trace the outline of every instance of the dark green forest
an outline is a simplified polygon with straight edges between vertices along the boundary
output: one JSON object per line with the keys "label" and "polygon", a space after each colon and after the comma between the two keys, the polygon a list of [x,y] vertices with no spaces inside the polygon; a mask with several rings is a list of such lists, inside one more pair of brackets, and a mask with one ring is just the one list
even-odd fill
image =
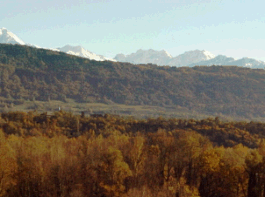
{"label": "dark green forest", "polygon": [[244,117],[248,119],[255,117],[265,117],[265,71],[262,69],[252,69],[233,66],[187,67],[181,67],[159,66],[151,64],[141,65],[107,61],[101,62],[73,56],[60,52],[18,45],[0,44],[0,103],[3,107],[5,103],[11,103],[13,99],[17,102],[24,100],[37,100],[41,101],[58,100],[65,101],[70,98],[76,102],[83,103],[87,102],[92,103],[100,102],[109,104],[114,103],[130,105],[171,106],[178,106],[201,113],[227,115]]}

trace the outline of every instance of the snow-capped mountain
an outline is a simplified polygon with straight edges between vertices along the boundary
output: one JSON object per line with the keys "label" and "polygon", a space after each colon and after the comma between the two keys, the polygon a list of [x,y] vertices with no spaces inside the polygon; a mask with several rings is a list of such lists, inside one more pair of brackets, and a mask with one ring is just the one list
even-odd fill
{"label": "snow-capped mountain", "polygon": [[107,60],[112,61],[116,61],[116,60],[109,58],[107,58],[101,55],[98,55],[87,50],[80,46],[73,46],[67,45],[61,48],[57,48],[59,51],[64,52],[69,54],[78,56],[86,58],[91,59],[98,61],[105,61]]}
{"label": "snow-capped mountain", "polygon": [[[182,66],[188,66],[190,67],[198,65],[234,65],[243,67],[256,68],[265,68],[265,62],[256,60],[251,58],[244,58],[236,60],[234,58],[221,55],[216,56],[208,51],[202,50],[198,50],[188,51],[173,58],[168,52],[164,50],[158,51],[150,49],[148,50],[144,50],[140,49],[134,53],[128,55],[120,54],[116,55],[114,59],[105,57],[101,55],[98,55],[87,50],[80,46],[73,46],[67,45],[61,48],[53,49],[45,48],[44,49],[64,52],[69,54],[87,58],[92,60],[103,61],[107,60],[112,61],[128,62],[138,64],[144,64],[151,63],[159,65]],[[25,45],[38,48],[44,48],[35,45],[30,44],[26,43],[21,39],[17,36],[5,28],[0,28],[0,43],[15,44]]]}
{"label": "snow-capped mountain", "polygon": [[173,60],[169,61],[168,65],[173,66],[177,66],[177,67],[181,66],[185,66],[190,64],[193,63],[202,61],[207,60],[209,60],[215,57],[215,55],[214,55],[208,51],[202,50],[196,50],[192,51],[189,51],[179,55],[171,59]]}
{"label": "snow-capped mountain", "polygon": [[240,60],[235,60],[233,64],[239,66],[253,68],[260,68],[264,69],[265,67],[265,62],[263,61],[256,60],[252,58],[244,57],[246,58],[238,59]]}
{"label": "snow-capped mountain", "polygon": [[190,64],[187,66],[192,67],[198,65],[198,66],[207,65],[205,66],[216,65],[224,65],[245,67],[254,68],[264,68],[265,66],[265,62],[256,60],[251,58],[242,58],[237,60],[231,57],[228,57],[223,55],[219,55],[214,58],[209,60],[203,61],[198,62]]}
{"label": "snow-capped mountain", "polygon": [[209,52],[204,50],[200,51],[200,50],[189,51],[175,57],[172,57],[169,53],[164,50],[160,51],[156,51],[151,49],[148,50],[139,50],[135,53],[133,53],[129,55],[120,54],[116,55],[114,59],[118,60],[117,61],[134,63],[138,64],[141,63],[145,64],[147,63],[151,63],[159,65],[182,66],[185,66],[192,63],[211,59],[215,57],[212,53]]}
{"label": "snow-capped mountain", "polygon": [[16,44],[25,45],[37,48],[41,48],[49,50],[58,51],[64,52],[69,54],[78,56],[91,59],[93,60],[102,61],[108,60],[111,61],[117,61],[111,58],[107,58],[101,55],[98,55],[87,50],[79,46],[74,47],[69,45],[63,46],[65,47],[55,49],[40,47],[36,45],[26,43],[21,39],[17,36],[5,28],[1,28],[0,31],[0,43],[11,44]]}
{"label": "snow-capped mountain", "polygon": [[16,44],[25,45],[25,42],[21,40],[21,39],[11,32],[5,28],[1,28],[0,31],[0,43]]}
{"label": "snow-capped mountain", "polygon": [[157,51],[151,49],[147,50],[143,50],[141,49],[137,51],[136,52],[129,55],[119,54],[114,57],[115,60],[122,62],[128,62],[138,64],[144,64],[151,63],[159,65],[165,65],[167,64],[170,59],[171,61],[172,56],[167,52],[165,50]]}
{"label": "snow-capped mountain", "polygon": [[211,52],[203,50],[198,50],[188,51],[175,57],[173,57],[167,52],[163,50],[161,51],[157,51],[151,49],[147,50],[139,50],[135,53],[128,55],[120,54],[116,55],[114,59],[121,62],[128,62],[137,64],[141,64],[151,63],[159,65],[167,65],[179,67],[184,66],[192,67],[197,65],[199,66],[224,65],[228,65],[244,67],[255,68],[265,68],[265,62],[256,60],[251,58],[244,58],[236,60],[236,59],[222,55],[215,56]]}
{"label": "snow-capped mountain", "polygon": [[210,65],[232,65],[235,60],[234,58],[225,56],[223,55],[219,55],[211,59],[207,60],[200,61],[189,64],[186,66],[192,67],[198,65],[200,66],[205,65],[209,66]]}

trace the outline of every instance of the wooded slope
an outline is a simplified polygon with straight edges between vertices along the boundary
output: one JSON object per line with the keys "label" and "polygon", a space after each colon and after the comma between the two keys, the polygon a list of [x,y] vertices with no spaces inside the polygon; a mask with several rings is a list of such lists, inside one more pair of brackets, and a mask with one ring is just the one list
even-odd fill
{"label": "wooded slope", "polygon": [[184,107],[190,110],[211,114],[220,114],[245,117],[247,118],[258,117],[265,117],[265,71],[261,69],[252,69],[246,68],[225,66],[195,67],[192,68],[184,67],[179,68],[166,66],[158,66],[149,64],[145,65],[135,65],[127,63],[112,62],[108,61],[102,62],[93,61],[75,56],[68,55],[64,53],[41,49],[34,48],[26,46],[1,44],[0,47],[0,72],[1,80],[0,95],[5,98],[47,100],[51,99],[64,100],[71,98],[78,102],[93,102],[116,103],[134,105],[148,105],[171,106],[176,105]]}

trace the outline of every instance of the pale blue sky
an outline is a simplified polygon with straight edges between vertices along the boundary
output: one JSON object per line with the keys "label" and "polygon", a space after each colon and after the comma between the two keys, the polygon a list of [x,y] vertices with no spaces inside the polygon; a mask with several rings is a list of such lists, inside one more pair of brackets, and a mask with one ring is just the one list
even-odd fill
{"label": "pale blue sky", "polygon": [[196,1],[194,0],[119,0],[26,0],[4,0],[1,5],[0,10],[0,27],[5,27],[12,32],[20,37],[24,42],[38,45],[42,47],[54,48],[61,47],[67,44],[76,45],[80,45],[92,52],[109,57],[113,57],[119,53],[129,54],[135,52],[139,49],[167,50],[173,57],[186,51],[198,49],[201,50],[207,50],[216,55],[220,54],[230,56],[237,58],[248,57],[254,58],[265,61],[265,3],[261,0],[244,1],[234,0],[213,1],[207,0]]}

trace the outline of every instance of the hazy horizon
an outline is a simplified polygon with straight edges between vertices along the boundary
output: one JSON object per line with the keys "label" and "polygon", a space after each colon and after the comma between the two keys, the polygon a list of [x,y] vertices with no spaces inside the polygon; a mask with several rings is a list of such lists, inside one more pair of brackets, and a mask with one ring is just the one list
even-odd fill
{"label": "hazy horizon", "polygon": [[4,27],[11,31],[27,43],[34,44],[41,47],[52,48],[62,47],[68,44],[73,46],[80,45],[86,49],[97,54],[113,58],[116,54],[121,53],[127,55],[135,52],[139,49],[148,50],[148,49],[161,50],[165,50],[174,56],[193,50],[205,50],[209,51],[215,55],[226,55],[237,59],[247,57],[265,61],[265,57],[263,55],[265,51],[264,47],[265,41],[263,34],[264,27],[263,20],[265,15],[263,11],[263,3],[259,1],[209,1],[205,0],[200,2],[192,0],[186,1],[162,0],[128,1],[109,0],[87,1],[79,0],[74,2],[69,0],[62,1],[56,0],[41,1],[37,2],[32,0],[26,2],[19,0],[6,1],[0,8],[1,23],[0,27]]}

